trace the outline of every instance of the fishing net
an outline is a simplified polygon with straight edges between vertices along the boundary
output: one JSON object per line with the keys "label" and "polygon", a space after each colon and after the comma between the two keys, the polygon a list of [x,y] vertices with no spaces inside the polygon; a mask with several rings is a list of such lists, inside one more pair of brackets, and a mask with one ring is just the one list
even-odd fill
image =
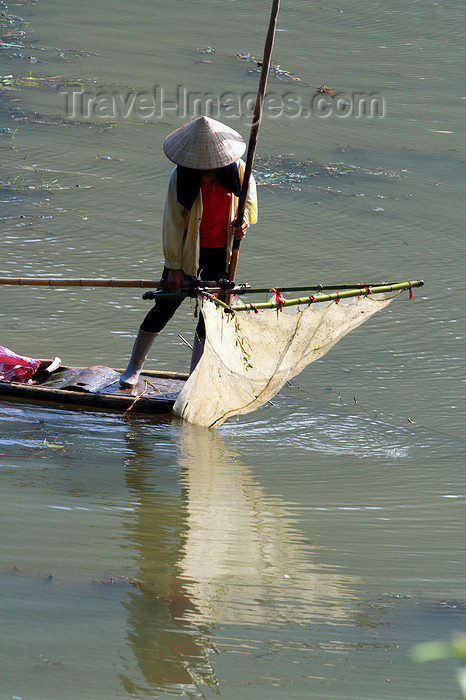
{"label": "fishing net", "polygon": [[353,298],[346,301],[312,304],[305,307],[289,307],[282,310],[241,311],[231,314],[207,299],[201,303],[206,327],[206,342],[203,356],[181,392],[173,408],[174,414],[192,423],[207,427],[218,427],[230,416],[248,413],[257,409],[277,394],[286,382],[296,376],[309,364],[325,355],[338,340],[389,304],[394,297],[381,294],[375,294],[368,297]]}

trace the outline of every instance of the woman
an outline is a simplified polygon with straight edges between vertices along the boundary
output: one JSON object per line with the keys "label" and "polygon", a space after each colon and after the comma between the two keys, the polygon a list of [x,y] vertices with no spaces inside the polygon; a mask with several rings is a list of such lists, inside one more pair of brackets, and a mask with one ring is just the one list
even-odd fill
{"label": "woman", "polygon": [[[165,154],[177,166],[170,175],[163,219],[163,246],[165,262],[162,278],[170,292],[180,292],[182,282],[193,279],[218,280],[226,278],[234,238],[243,239],[249,226],[257,222],[257,199],[254,178],[250,178],[243,223],[236,228],[236,214],[245,164],[240,158],[244,153],[246,145],[240,134],[224,124],[203,116],[172,132],[165,140],[163,147]],[[157,300],[140,327],[128,366],[120,378],[121,388],[131,388],[136,385],[152,343],[183,301],[182,300]],[[202,355],[205,339],[205,326],[201,315],[196,331],[191,367],[192,372]]]}

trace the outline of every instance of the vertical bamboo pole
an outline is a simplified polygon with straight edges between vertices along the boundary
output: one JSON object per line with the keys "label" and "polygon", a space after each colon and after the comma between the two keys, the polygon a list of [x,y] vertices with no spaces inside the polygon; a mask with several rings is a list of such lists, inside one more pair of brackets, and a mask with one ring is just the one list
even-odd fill
{"label": "vertical bamboo pole", "polygon": [[[258,136],[260,126],[262,118],[264,97],[266,88],[274,40],[280,0],[273,0],[273,2],[265,45],[261,71],[248,147],[245,170],[238,207],[236,222],[238,228],[243,222],[245,205],[249,183],[252,171]],[[229,268],[229,280],[234,282],[238,263],[239,256],[240,240],[235,238],[233,245],[232,255]]]}

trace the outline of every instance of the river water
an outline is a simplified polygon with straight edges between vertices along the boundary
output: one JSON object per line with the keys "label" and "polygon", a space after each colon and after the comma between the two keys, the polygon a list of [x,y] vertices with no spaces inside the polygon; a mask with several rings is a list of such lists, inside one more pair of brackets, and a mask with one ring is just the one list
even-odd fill
{"label": "river water", "polygon": [[[406,654],[416,642],[448,639],[465,630],[464,480],[464,307],[461,297],[464,214],[464,86],[460,82],[459,50],[462,2],[334,0],[327,6],[289,0],[281,8],[273,59],[281,67],[271,75],[256,164],[261,219],[242,245],[237,279],[262,285],[426,279],[410,302],[406,293],[308,368],[268,406],[210,432],[169,419],[130,418],[1,402],[0,446],[2,541],[0,550],[1,624],[1,700],[93,700],[159,697],[429,699],[458,697],[453,661],[414,666]],[[160,149],[165,135],[190,119],[195,99],[220,110],[217,116],[248,137],[248,99],[256,90],[258,75],[250,57],[261,57],[270,8],[268,2],[150,1],[2,3],[2,77],[0,104],[2,276],[158,277],[162,262],[160,231],[166,184],[171,167]],[[1,344],[33,357],[60,355],[66,364],[123,366],[147,304],[135,290],[0,288]],[[192,312],[187,302],[153,349],[148,367],[186,371],[190,354],[177,335],[192,333]],[[315,90],[304,83],[333,86],[341,100],[317,102]],[[374,113],[364,115],[360,96],[373,99]]]}

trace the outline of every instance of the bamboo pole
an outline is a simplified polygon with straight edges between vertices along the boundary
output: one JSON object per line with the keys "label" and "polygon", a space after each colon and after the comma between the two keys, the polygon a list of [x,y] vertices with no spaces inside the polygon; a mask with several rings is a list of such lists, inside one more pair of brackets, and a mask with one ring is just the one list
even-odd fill
{"label": "bamboo pole", "polygon": [[[35,286],[62,287],[91,287],[134,288],[141,288],[162,289],[161,281],[157,280],[116,279],[70,278],[43,278],[39,277],[21,278],[0,277],[0,285]],[[215,288],[218,288],[218,283],[214,281],[202,281],[202,285]],[[182,283],[182,288],[189,288],[189,283]]]}
{"label": "bamboo pole", "polygon": [[[421,280],[416,282],[371,284],[367,283],[343,284],[324,284],[292,286],[263,287],[251,288],[248,284],[238,285],[230,290],[230,294],[241,293],[251,294],[268,293],[276,290],[280,292],[301,291],[319,291],[316,301],[326,301],[332,298],[344,298],[348,296],[344,290],[349,290],[355,292],[349,296],[369,294],[377,289],[385,289],[392,290],[399,289],[398,284],[403,284],[405,288],[421,286],[425,283]],[[124,288],[139,288],[162,289],[161,281],[155,280],[79,278],[46,278],[36,277],[20,278],[0,277],[0,285],[27,286],[67,287]],[[216,281],[200,281],[201,289],[205,286],[212,292],[225,292]],[[167,299],[188,295],[189,283],[182,283],[183,292],[167,293],[159,296]],[[341,294],[323,295],[319,293],[325,290],[343,290]],[[257,308],[262,308],[261,304],[257,304]],[[303,297],[308,301],[309,297]]]}
{"label": "bamboo pole", "polygon": [[[256,100],[253,117],[247,153],[246,163],[241,192],[239,200],[236,222],[236,227],[242,226],[244,217],[244,212],[250,178],[252,171],[260,124],[262,119],[263,105],[275,35],[276,26],[280,2],[280,0],[273,0],[273,2],[265,45],[258,90]],[[230,282],[235,279],[239,256],[240,240],[236,238],[234,240],[228,275]]]}
{"label": "bamboo pole", "polygon": [[[227,296],[239,295],[264,294],[268,294],[276,291],[283,293],[294,291],[310,291],[321,292],[325,290],[350,290],[377,287],[391,285],[387,282],[381,283],[364,283],[342,284],[324,285],[322,284],[312,285],[264,287],[251,287],[247,284],[239,284],[228,291]],[[153,299],[157,298],[167,300],[188,296],[188,291],[169,293],[150,292],[143,294],[143,299]],[[224,291],[218,288],[209,287],[210,293]],[[198,291],[204,295],[210,296],[203,291],[202,282]],[[230,305],[226,303],[226,308]]]}
{"label": "bamboo pole", "polygon": [[247,289],[244,293],[269,293],[277,291],[281,292],[302,291],[314,291],[318,292],[332,290],[352,290],[358,288],[363,288],[388,285],[392,283],[386,282],[382,282],[378,283],[363,283],[341,284],[315,284],[292,286],[288,286],[274,285],[266,287],[252,287]]}
{"label": "bamboo pole", "polygon": [[[246,284],[239,284],[227,291],[229,295],[235,295],[268,294],[276,291],[283,293],[294,291],[314,291],[319,293],[323,291],[332,290],[350,290],[379,287],[382,286],[390,286],[390,282],[384,282],[380,283],[364,283],[342,284],[318,284],[314,285],[253,287]],[[143,298],[148,299],[158,298],[169,299],[188,296],[188,292],[163,293],[163,296],[157,292],[143,294]],[[226,291],[209,287],[210,292]],[[201,283],[199,291],[203,293]]]}
{"label": "bamboo pole", "polygon": [[302,305],[308,305],[315,303],[333,301],[337,301],[347,298],[400,291],[417,287],[424,286],[424,280],[422,280],[370,287],[366,287],[338,292],[331,294],[321,294],[308,296],[296,299],[274,302],[266,302],[254,304],[248,304],[232,307],[219,300],[214,298],[211,294],[200,292],[202,296],[206,296],[231,312],[248,311],[255,311],[267,309],[280,309],[284,307]]}

